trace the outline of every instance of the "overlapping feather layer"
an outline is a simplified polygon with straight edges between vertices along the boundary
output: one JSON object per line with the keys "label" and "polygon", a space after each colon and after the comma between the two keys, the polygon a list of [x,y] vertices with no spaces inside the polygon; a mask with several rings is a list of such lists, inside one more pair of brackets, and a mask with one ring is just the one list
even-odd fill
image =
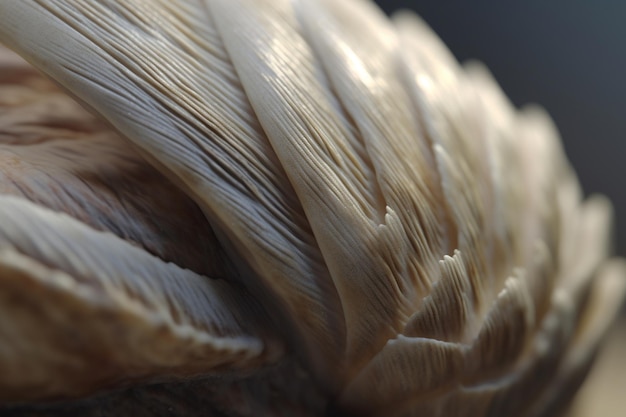
{"label": "overlapping feather layer", "polygon": [[[362,0],[158,0],[107,1],[33,0],[0,3],[0,39],[71,94],[65,95],[6,51],[0,58],[0,362],[0,398],[7,403],[86,395],[103,388],[194,377],[228,375],[229,380],[279,386],[273,405],[247,413],[281,414],[281,390],[289,386],[288,368],[304,376],[303,389],[320,392],[314,401],[295,401],[298,412],[312,415],[326,407],[359,415],[412,416],[543,416],[564,405],[587,369],[600,340],[624,294],[624,261],[605,259],[609,250],[610,204],[599,196],[584,200],[549,119],[537,108],[515,111],[483,68],[475,64],[461,68],[432,32],[414,15],[402,14],[390,21],[372,5]],[[251,389],[242,401],[259,402],[260,391]]]}

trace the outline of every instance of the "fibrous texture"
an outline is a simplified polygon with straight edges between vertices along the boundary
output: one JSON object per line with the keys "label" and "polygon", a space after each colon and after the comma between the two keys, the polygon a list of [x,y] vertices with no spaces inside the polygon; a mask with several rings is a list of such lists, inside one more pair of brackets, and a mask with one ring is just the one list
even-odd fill
{"label": "fibrous texture", "polygon": [[[625,289],[623,260],[605,260],[609,250],[610,204],[600,196],[584,200],[548,116],[534,107],[517,112],[480,65],[461,67],[429,29],[414,15],[400,14],[391,21],[363,0],[131,0],[127,1],[27,0],[0,3],[0,42],[15,50],[62,88],[63,92],[6,51],[0,57],[0,363],[0,399],[10,404],[82,396],[103,389],[166,381],[173,392],[206,390],[211,406],[234,415],[316,415],[328,411],[377,416],[541,416],[563,408],[586,372],[602,336],[619,306]],[[182,379],[208,377],[195,384]]]}

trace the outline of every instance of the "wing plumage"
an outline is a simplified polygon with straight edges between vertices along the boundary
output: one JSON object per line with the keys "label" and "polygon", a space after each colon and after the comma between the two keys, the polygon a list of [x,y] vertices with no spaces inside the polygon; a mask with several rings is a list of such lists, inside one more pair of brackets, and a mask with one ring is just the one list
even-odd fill
{"label": "wing plumage", "polygon": [[[98,292],[128,337],[119,347],[117,369],[132,368],[151,376],[211,372],[220,366],[254,369],[288,357],[275,335],[279,335],[335,407],[366,415],[542,416],[562,406],[584,374],[625,292],[623,260],[605,261],[609,250],[610,204],[600,196],[585,200],[549,118],[538,108],[514,109],[481,65],[460,66],[430,29],[416,16],[404,12],[390,20],[364,0],[247,0],[105,1],[39,0],[0,3],[0,39],[43,71],[107,124],[83,116],[73,130],[84,138],[37,141],[37,130],[19,129],[22,113],[0,122],[12,127],[0,139],[0,160],[17,161],[28,169],[17,171],[10,163],[0,168],[2,193],[0,213],[5,274],[0,273],[0,286],[20,294],[30,284],[51,300],[44,305],[67,316],[73,312],[53,304],[56,296],[64,305],[95,312],[101,305],[82,293]],[[94,334],[105,346],[112,331],[101,319],[88,315]],[[133,344],[132,337],[169,341],[162,346]],[[206,227],[197,235],[184,228],[197,223]],[[176,202],[162,203],[165,194],[180,195]],[[66,159],[72,152],[91,166]],[[15,148],[20,140],[34,141],[27,147]],[[100,126],[87,134],[79,126]],[[142,188],[145,196],[127,192]],[[18,131],[31,139],[15,139]]]}

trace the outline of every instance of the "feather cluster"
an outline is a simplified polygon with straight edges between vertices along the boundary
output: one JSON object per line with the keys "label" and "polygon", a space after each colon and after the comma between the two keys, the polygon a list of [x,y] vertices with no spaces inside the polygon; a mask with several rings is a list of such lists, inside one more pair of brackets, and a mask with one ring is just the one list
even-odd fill
{"label": "feather cluster", "polygon": [[[578,386],[623,298],[625,261],[608,260],[611,205],[600,196],[585,200],[549,118],[538,108],[514,109],[481,65],[460,66],[428,27],[415,16],[404,12],[389,20],[373,4],[360,0],[27,0],[0,2],[0,42],[18,53],[49,78],[4,49],[0,58],[0,402],[14,410],[52,400],[73,399],[111,390],[162,383],[182,398],[206,394],[209,408],[233,415],[318,415],[331,412],[376,416],[543,416],[563,407]],[[87,404],[102,408],[113,393]]]}

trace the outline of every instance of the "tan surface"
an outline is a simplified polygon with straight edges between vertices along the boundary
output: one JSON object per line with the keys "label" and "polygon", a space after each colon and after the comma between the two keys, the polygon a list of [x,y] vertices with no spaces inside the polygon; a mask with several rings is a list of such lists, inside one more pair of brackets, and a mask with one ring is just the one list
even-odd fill
{"label": "tan surface", "polygon": [[580,391],[568,417],[623,417],[626,413],[626,363],[624,355],[626,354],[626,319],[622,318],[620,322],[616,324],[604,348],[600,353],[598,359],[587,380]]}

